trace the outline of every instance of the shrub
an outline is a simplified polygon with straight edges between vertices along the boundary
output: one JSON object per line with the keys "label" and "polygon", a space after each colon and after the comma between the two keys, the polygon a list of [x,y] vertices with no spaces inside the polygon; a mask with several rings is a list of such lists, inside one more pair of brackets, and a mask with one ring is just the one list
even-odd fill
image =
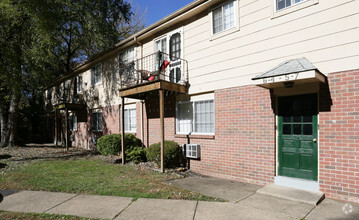
{"label": "shrub", "polygon": [[[181,163],[182,156],[182,152],[177,142],[171,141],[165,141],[165,145],[164,166],[167,167],[176,167],[180,165]],[[147,160],[151,161],[155,161],[159,166],[161,162],[160,154],[161,152],[161,146],[160,142],[158,143],[152,144],[151,146],[146,149],[146,154]]]}
{"label": "shrub", "polygon": [[112,135],[107,135],[100,137],[97,141],[97,148],[101,155],[106,155],[104,156],[111,155],[119,155],[121,152],[121,135],[119,134],[110,134]]}
{"label": "shrub", "polygon": [[[126,157],[126,161],[132,161],[136,163],[146,160],[144,151],[142,143],[135,135],[131,134],[125,134],[125,142],[126,152],[125,150]],[[103,155],[107,156],[108,155],[120,155],[122,150],[121,139],[121,134],[112,134],[110,135],[106,135],[98,139],[97,146],[98,151]]]}
{"label": "shrub", "polygon": [[134,147],[131,149],[126,150],[126,159],[127,161],[131,161],[136,164],[141,162],[146,161],[146,156],[145,151],[143,147]]}

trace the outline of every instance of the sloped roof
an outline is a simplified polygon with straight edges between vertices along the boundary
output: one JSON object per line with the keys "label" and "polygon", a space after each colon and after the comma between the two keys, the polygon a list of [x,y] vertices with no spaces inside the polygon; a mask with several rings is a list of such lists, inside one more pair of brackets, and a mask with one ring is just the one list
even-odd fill
{"label": "sloped roof", "polygon": [[283,75],[287,74],[303,72],[311,70],[318,70],[312,63],[305,58],[303,57],[304,58],[293,59],[282,63],[268,71],[257,76],[251,79],[254,80],[261,79],[271,77]]}

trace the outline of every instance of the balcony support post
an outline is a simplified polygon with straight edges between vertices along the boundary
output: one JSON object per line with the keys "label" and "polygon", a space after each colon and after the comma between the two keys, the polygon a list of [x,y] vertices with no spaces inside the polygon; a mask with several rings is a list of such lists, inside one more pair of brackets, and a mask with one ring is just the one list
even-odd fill
{"label": "balcony support post", "polygon": [[161,88],[161,90],[159,90],[160,106],[160,125],[161,147],[161,171],[163,174],[165,170],[164,165],[164,147],[165,141],[164,124],[164,92]]}
{"label": "balcony support post", "polygon": [[58,145],[58,126],[57,113],[57,109],[55,109],[54,114],[55,112],[54,116],[55,118],[54,122],[55,120],[55,145],[57,149]]}
{"label": "balcony support post", "polygon": [[69,118],[68,114],[68,110],[69,109],[65,108],[65,128],[66,126],[65,130],[66,128],[65,133],[65,143],[66,151],[68,151],[69,139],[69,129],[68,125],[69,127],[68,118]]}
{"label": "balcony support post", "polygon": [[124,166],[125,162],[125,142],[124,140],[125,136],[124,119],[124,97],[121,97],[121,121],[120,119],[121,127],[121,141],[122,151],[121,149],[122,163]]}

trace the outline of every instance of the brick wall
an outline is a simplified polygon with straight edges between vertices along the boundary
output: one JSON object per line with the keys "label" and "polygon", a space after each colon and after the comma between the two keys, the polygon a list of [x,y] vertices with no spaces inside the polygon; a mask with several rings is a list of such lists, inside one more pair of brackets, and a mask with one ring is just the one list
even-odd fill
{"label": "brick wall", "polygon": [[359,203],[359,70],[342,72],[329,74],[328,79],[329,85],[321,87],[320,102],[319,127],[319,169],[320,189],[329,197],[341,200],[351,201]]}
{"label": "brick wall", "polygon": [[191,169],[208,175],[215,176],[263,185],[267,183],[273,182],[275,162],[274,127],[274,115],[271,106],[270,94],[269,91],[255,86],[248,86],[219,90],[215,92],[215,140],[204,140],[201,154],[202,156],[201,161],[193,161],[191,165]]}
{"label": "brick wall", "polygon": [[[173,140],[181,144],[186,143],[201,144],[201,160],[190,160],[190,166],[191,170],[207,175],[263,185],[272,182],[275,172],[274,115],[271,106],[270,94],[269,91],[255,86],[249,86],[245,87],[224,89],[215,92],[215,136],[192,136],[188,137],[175,134],[175,99],[171,97],[165,97],[166,108],[165,111],[165,140]],[[158,100],[153,97],[150,103],[146,103],[146,112],[149,116],[145,124],[145,133],[146,135],[144,143],[147,145],[160,141],[160,125],[158,109]]]}
{"label": "brick wall", "polygon": [[111,106],[102,108],[103,122],[103,135],[114,134],[119,134],[120,132],[120,105],[115,105],[117,106]]}

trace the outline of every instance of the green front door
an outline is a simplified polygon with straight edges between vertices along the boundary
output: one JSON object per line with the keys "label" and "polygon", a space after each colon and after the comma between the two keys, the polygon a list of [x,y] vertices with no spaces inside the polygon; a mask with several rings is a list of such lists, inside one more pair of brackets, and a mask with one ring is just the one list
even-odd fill
{"label": "green front door", "polygon": [[278,126],[278,153],[279,165],[278,172],[280,176],[292,177],[310,180],[317,180],[317,166],[318,162],[317,155],[317,113],[318,115],[317,106],[317,94],[311,94],[309,95],[291,96],[278,98],[279,103]]}

